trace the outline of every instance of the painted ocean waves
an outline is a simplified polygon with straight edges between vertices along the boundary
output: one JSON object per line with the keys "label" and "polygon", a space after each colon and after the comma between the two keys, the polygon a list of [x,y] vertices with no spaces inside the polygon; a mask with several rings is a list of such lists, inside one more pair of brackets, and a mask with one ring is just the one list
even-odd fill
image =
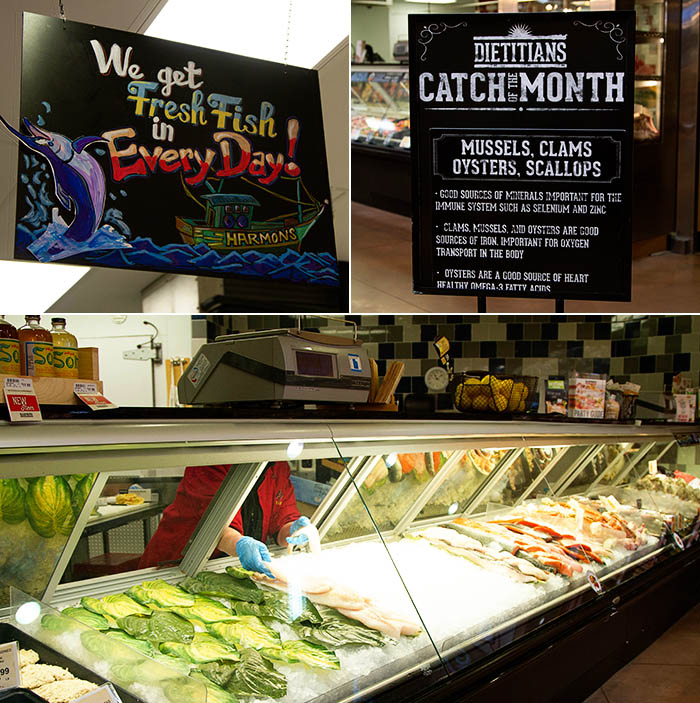
{"label": "painted ocean waves", "polygon": [[[72,249],[69,241],[63,242],[60,256],[53,250],[68,227],[59,216],[50,173],[45,164],[34,155],[23,154],[23,172],[20,178],[26,190],[27,211],[17,223],[16,247],[29,251],[40,261],[62,260],[69,264],[72,256],[80,255],[82,259],[95,265],[125,268],[166,268],[176,273],[193,274],[209,271],[214,275],[235,275],[260,277],[327,286],[340,286],[336,257],[329,253],[299,252],[290,249],[280,254],[266,253],[258,250],[218,252],[203,244],[192,246],[182,243],[172,243],[160,246],[155,244],[151,238],[133,233],[123,218],[123,212],[117,207],[108,207],[104,213],[103,224],[89,241],[84,242]],[[117,194],[110,191],[107,195],[112,203],[128,195],[121,189]]]}

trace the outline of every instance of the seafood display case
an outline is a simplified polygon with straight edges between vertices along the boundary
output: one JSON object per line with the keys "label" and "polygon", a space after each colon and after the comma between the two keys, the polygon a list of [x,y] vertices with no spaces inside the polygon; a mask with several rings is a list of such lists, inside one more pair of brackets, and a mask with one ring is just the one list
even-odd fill
{"label": "seafood display case", "polygon": [[[1,465],[0,600],[2,620],[123,688],[135,701],[158,702],[261,700],[306,701],[396,700],[500,700],[517,684],[526,700],[582,700],[614,669],[622,665],[696,598],[688,585],[700,572],[699,548],[700,470],[696,446],[680,446],[675,433],[700,431],[692,426],[451,420],[239,419],[209,411],[198,419],[177,419],[177,413],[134,420],[115,412],[114,419],[49,419],[40,426],[4,425]],[[137,477],[187,467],[195,486],[199,471],[230,466],[200,507],[201,518],[178,557],[142,569],[71,582],[63,573],[108,476]],[[298,512],[311,520],[304,546],[269,544],[269,575],[243,570],[237,558],[216,551],[222,534],[267,471],[288,469]],[[41,553],[39,539],[57,541],[46,560],[19,564],[16,554]]]}
{"label": "seafood display case", "polygon": [[351,67],[351,149],[353,170],[352,181],[353,200],[404,215],[410,215],[410,171],[409,167],[410,151],[410,124],[409,115],[408,68],[404,65],[376,65],[356,64]]}

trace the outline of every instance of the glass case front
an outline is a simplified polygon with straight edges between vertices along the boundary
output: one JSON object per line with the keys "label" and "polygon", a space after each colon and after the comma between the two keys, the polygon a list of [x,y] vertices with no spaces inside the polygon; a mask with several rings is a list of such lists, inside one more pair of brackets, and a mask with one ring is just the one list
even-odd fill
{"label": "glass case front", "polygon": [[636,19],[635,79],[634,135],[635,141],[656,141],[660,138],[665,60],[666,6],[663,0],[639,0],[635,3]]}
{"label": "glass case front", "polygon": [[[86,525],[100,525],[88,514],[97,498],[150,490],[159,494],[152,507],[163,512],[131,571],[118,570],[98,578],[63,583],[49,600],[61,611],[34,621],[32,631],[42,642],[82,642],[84,660],[113,673],[138,701],[186,701],[187,683],[171,684],[167,675],[146,691],[103,646],[106,635],[140,651],[139,671],[147,670],[149,658],[205,685],[208,700],[230,703],[242,697],[259,701],[347,701],[377,693],[409,680],[415,693],[426,689],[560,616],[563,610],[596,598],[595,583],[613,586],[635,577],[635,564],[671,555],[669,540],[674,532],[689,544],[697,536],[700,505],[700,467],[696,447],[679,448],[671,431],[620,426],[591,433],[583,424],[461,422],[409,427],[400,422],[341,426],[307,424],[295,435],[265,424],[270,440],[254,442],[242,427],[237,439],[184,438],[160,462],[161,468],[138,470],[147,463],[128,442],[117,442],[112,452],[127,451],[120,471],[112,457],[78,458],[75,465],[90,463],[97,471],[81,494],[78,473],[48,478],[6,478],[2,505],[4,522],[18,515],[15,479],[24,493],[23,509],[39,526],[54,525],[70,551]],[[2,585],[20,587],[22,604],[42,596],[40,587],[30,590],[7,561]],[[61,500],[76,504],[71,531],[58,516]],[[164,462],[178,454],[187,466],[166,470]],[[99,637],[85,636],[85,627],[105,633]],[[61,576],[54,570],[38,586]],[[51,485],[68,486],[59,496]],[[215,457],[231,463],[204,464]],[[68,470],[72,460],[64,458],[60,468]],[[72,580],[81,573],[74,563]]]}
{"label": "glass case front", "polygon": [[408,84],[408,72],[406,66],[364,66],[358,65],[352,67],[351,80],[351,139],[354,143],[380,146],[405,150],[410,149],[410,130]]}

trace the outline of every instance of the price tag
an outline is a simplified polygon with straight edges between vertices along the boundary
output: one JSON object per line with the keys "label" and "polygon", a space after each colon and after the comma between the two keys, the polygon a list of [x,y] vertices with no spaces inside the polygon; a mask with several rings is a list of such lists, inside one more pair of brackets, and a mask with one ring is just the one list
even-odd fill
{"label": "price tag", "polygon": [[94,383],[79,382],[74,384],[74,394],[92,410],[101,410],[119,407],[110,401],[103,395],[97,391],[97,385]]}
{"label": "price tag", "polygon": [[111,683],[106,683],[82,696],[73,700],[71,703],[122,703],[121,699],[114,688]]}
{"label": "price tag", "polygon": [[650,475],[656,475],[658,472],[658,464],[656,459],[648,461],[648,471]]}
{"label": "price tag", "polygon": [[0,690],[20,686],[20,673],[18,647],[17,641],[0,645]]}
{"label": "price tag", "polygon": [[39,403],[33,387],[33,383],[31,378],[18,377],[8,377],[4,379],[4,391],[6,403],[9,411],[11,422],[32,421],[37,422],[42,420]]}
{"label": "price tag", "polygon": [[601,583],[596,574],[591,571],[587,571],[587,577],[589,584],[596,594],[599,595],[603,592],[603,587]]}
{"label": "price tag", "polygon": [[676,546],[679,550],[683,550],[685,547],[684,543],[681,537],[675,532],[673,532],[673,540]]}

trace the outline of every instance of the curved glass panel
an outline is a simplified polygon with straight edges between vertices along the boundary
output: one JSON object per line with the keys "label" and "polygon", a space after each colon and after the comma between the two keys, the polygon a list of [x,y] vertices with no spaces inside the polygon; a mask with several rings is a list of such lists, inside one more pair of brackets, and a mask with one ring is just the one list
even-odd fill
{"label": "curved glass panel", "polygon": [[429,492],[433,484],[443,478],[440,471],[450,471],[452,451],[439,452],[395,453],[368,458],[355,480],[360,492],[352,495],[324,535],[329,540],[351,539],[374,532],[375,526],[383,532],[394,529],[425,492]]}
{"label": "curved glass panel", "polygon": [[447,516],[463,512],[476,492],[502,464],[513,450],[503,449],[471,449],[463,452],[434,495],[420,512],[419,518],[432,518],[440,516]]}
{"label": "curved glass panel", "polygon": [[[2,528],[0,532],[0,607],[9,605],[9,587],[13,586],[36,598],[41,598],[48,589],[65,549],[68,557],[74,546],[69,540],[98,476],[96,473],[59,476],[40,476],[25,478],[10,478],[0,479],[0,508],[2,516]],[[94,493],[91,502],[95,500]]]}
{"label": "curved glass panel", "polygon": [[566,448],[547,446],[527,448],[517,454],[508,467],[497,476],[495,482],[491,482],[482,498],[475,507],[470,507],[468,511],[471,514],[489,513],[517,505],[525,496],[533,484],[539,485],[548,472],[566,450]]}

